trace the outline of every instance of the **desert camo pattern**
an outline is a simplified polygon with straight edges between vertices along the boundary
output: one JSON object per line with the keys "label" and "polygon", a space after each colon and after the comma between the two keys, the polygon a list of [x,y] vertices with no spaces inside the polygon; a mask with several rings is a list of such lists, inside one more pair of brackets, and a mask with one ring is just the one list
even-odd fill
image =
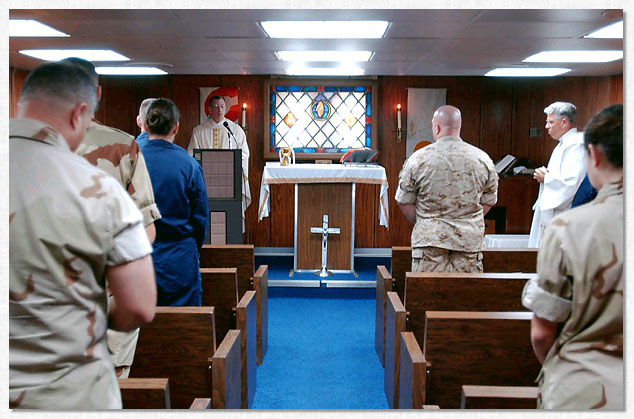
{"label": "desert camo pattern", "polygon": [[483,272],[482,252],[462,252],[433,247],[419,248],[412,250],[412,272],[450,272],[479,273]]}
{"label": "desert camo pattern", "polygon": [[61,135],[41,122],[24,119],[11,119],[10,124],[10,173],[9,230],[10,238],[9,309],[9,408],[86,409],[121,408],[121,398],[105,339],[107,323],[107,299],[105,285],[105,271],[108,266],[128,262],[150,254],[151,248],[142,224],[142,215],[123,188],[113,178],[72,152]]}
{"label": "desert camo pattern", "polygon": [[93,165],[98,167],[115,178],[127,191],[143,214],[145,227],[162,217],[155,202],[151,181],[146,166],[144,158],[134,137],[120,130],[100,124],[94,120],[90,125],[84,139],[76,151]]}
{"label": "desert camo pattern", "polygon": [[538,254],[537,277],[526,284],[522,297],[523,304],[541,318],[562,324],[561,331],[547,355],[541,372],[537,380],[541,390],[537,405],[550,409],[624,409],[623,319],[624,253],[623,183],[621,181],[603,186],[594,201],[558,215],[547,227]]}
{"label": "desert camo pattern", "polygon": [[412,258],[418,257],[414,252],[415,248],[433,247],[464,252],[480,252],[484,247],[484,221],[482,204],[493,205],[497,202],[498,177],[493,162],[485,152],[465,142],[459,137],[446,136],[439,139],[434,143],[417,151],[406,160],[399,176],[399,183],[395,198],[397,202],[405,204],[414,204],[416,211],[416,223],[411,234]]}

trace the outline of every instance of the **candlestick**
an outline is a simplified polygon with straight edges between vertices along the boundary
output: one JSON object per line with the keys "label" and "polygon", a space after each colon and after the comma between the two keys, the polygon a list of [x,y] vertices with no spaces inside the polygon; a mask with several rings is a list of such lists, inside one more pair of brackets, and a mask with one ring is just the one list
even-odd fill
{"label": "candlestick", "polygon": [[247,104],[245,103],[243,103],[242,108],[242,128],[245,129],[246,129],[246,110]]}
{"label": "candlestick", "polygon": [[401,112],[401,106],[399,103],[397,106],[397,129],[402,129]]}

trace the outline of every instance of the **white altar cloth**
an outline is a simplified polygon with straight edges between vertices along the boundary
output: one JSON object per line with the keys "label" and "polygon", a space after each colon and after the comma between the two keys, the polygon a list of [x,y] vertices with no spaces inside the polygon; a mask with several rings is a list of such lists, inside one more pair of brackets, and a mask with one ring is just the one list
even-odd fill
{"label": "white altar cloth", "polygon": [[485,248],[528,248],[529,235],[509,234],[488,234],[484,236]]}
{"label": "white altar cloth", "polygon": [[270,184],[325,183],[352,183],[375,184],[380,185],[379,204],[380,202],[379,219],[379,224],[388,228],[389,213],[387,196],[388,184],[385,169],[381,166],[351,166],[339,164],[294,164],[287,166],[281,166],[280,163],[267,162],[263,172],[260,193],[258,215],[260,221],[265,217],[269,216],[270,206]]}

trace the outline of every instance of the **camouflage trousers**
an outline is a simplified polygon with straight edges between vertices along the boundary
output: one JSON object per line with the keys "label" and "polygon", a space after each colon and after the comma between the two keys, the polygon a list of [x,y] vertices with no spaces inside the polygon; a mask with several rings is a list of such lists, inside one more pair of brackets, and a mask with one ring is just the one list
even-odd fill
{"label": "camouflage trousers", "polygon": [[130,367],[133,361],[139,333],[139,329],[138,328],[129,332],[122,332],[111,329],[107,329],[107,340],[108,348],[112,358],[116,373],[118,378],[128,378]]}
{"label": "camouflage trousers", "polygon": [[421,248],[412,248],[412,272],[457,272],[476,273],[483,272],[482,252],[466,252],[456,251],[434,247],[425,247]]}

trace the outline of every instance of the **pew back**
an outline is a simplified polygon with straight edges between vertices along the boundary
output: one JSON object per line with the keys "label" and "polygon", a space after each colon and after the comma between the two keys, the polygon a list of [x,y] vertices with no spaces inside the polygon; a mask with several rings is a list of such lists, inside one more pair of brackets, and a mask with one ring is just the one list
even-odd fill
{"label": "pew back", "polygon": [[250,281],[253,276],[255,270],[254,249],[254,245],[249,244],[245,245],[218,245],[204,244],[200,253],[200,268],[216,268],[235,267],[237,270],[238,292],[238,299],[242,297],[246,291],[251,289]]}
{"label": "pew back", "polygon": [[462,384],[477,385],[528,386],[533,385],[541,367],[533,352],[530,337],[531,312],[469,312],[427,311],[423,352],[426,360],[431,363],[430,374],[427,384],[427,403],[439,405],[441,409],[456,409],[460,407],[461,399]]}
{"label": "pew back", "polygon": [[209,372],[209,361],[215,351],[215,323],[213,307],[157,307],[154,319],[149,325],[141,326],[134,359],[130,372],[130,378],[169,378],[171,408],[188,409],[195,397],[211,397],[211,378]]}
{"label": "pew back", "polygon": [[170,409],[171,406],[170,401],[168,378],[120,378],[118,381],[121,393],[123,409]]}
{"label": "pew back", "polygon": [[535,409],[537,405],[538,387],[499,386],[462,385],[462,392],[461,409]]}
{"label": "pew back", "polygon": [[215,319],[216,325],[217,341],[221,341],[228,330],[235,328],[235,316],[233,309],[238,303],[237,272],[237,268],[201,268],[202,306],[213,306],[215,310]]}
{"label": "pew back", "polygon": [[[496,248],[483,250],[483,262],[484,272],[489,273],[508,273],[517,272],[532,273],[536,272],[537,249],[531,248],[516,249]],[[407,246],[394,246],[392,249],[391,274],[394,281],[394,289],[399,295],[401,301],[405,302],[404,287],[405,273],[411,271],[411,247]]]}

